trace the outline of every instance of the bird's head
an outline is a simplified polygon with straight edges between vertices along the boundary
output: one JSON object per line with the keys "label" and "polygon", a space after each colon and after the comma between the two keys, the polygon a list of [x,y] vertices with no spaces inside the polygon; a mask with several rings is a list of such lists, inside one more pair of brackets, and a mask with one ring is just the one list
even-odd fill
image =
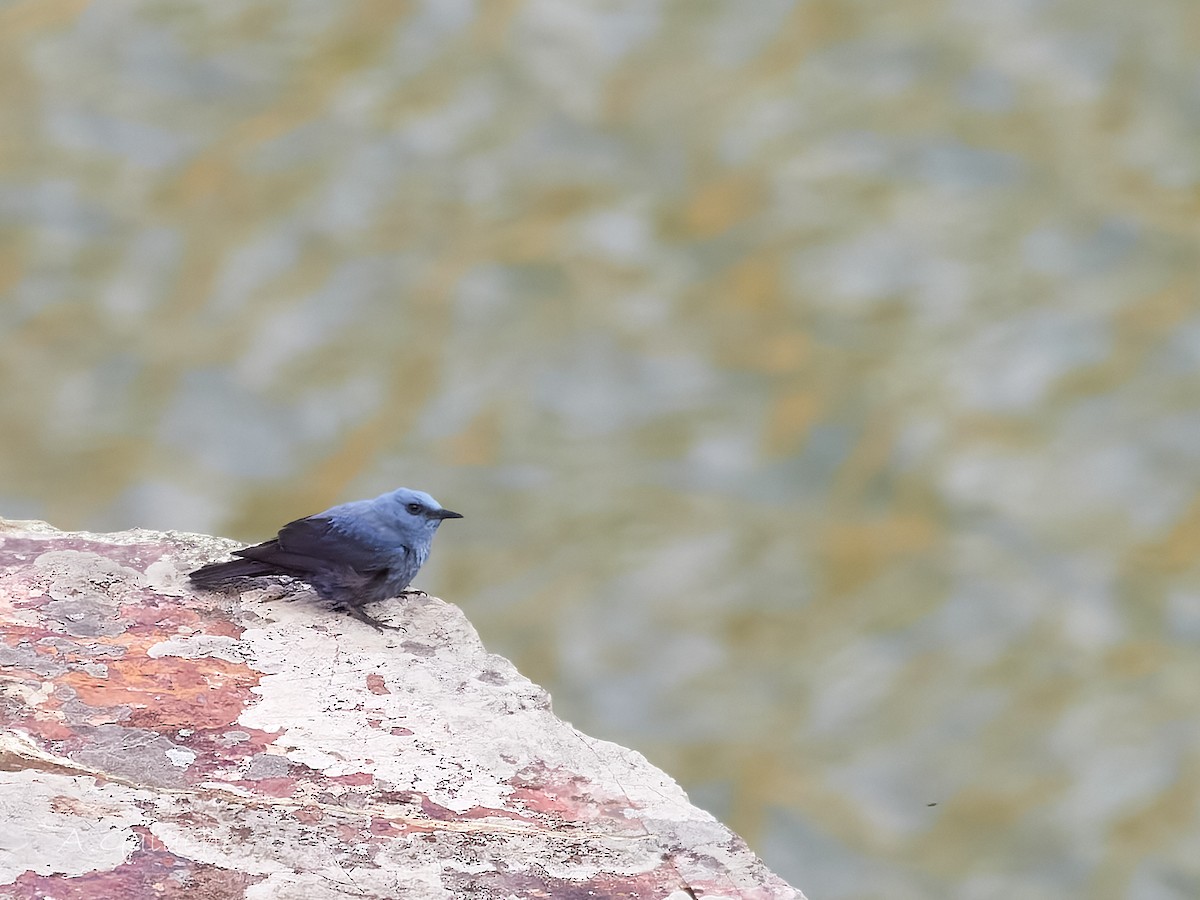
{"label": "bird's head", "polygon": [[444,508],[431,496],[424,492],[401,487],[388,496],[397,520],[416,530],[423,530],[433,533],[445,519],[462,518],[461,514]]}

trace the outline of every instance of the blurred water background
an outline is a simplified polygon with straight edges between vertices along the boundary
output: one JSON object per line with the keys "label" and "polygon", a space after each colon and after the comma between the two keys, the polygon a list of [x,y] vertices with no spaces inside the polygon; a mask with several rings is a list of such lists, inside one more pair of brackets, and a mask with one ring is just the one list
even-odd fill
{"label": "blurred water background", "polygon": [[0,4],[0,514],[78,529],[170,528],[261,540],[286,520],[403,484],[423,488],[469,517],[444,528],[420,585],[460,605],[494,649],[551,690],[557,712],[586,731],[642,750],[812,898],[1194,898],[1200,895],[1200,9],[1192,0],[747,0],[442,0],[183,4],[145,0],[21,0]]}

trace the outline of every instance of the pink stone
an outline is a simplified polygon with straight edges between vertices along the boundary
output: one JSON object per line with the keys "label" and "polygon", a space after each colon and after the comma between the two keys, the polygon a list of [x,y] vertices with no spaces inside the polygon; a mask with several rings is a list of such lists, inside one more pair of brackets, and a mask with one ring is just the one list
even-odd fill
{"label": "pink stone", "polygon": [[251,589],[239,596],[194,592],[185,573],[227,552],[233,544],[214,537],[138,530],[107,535],[58,532],[43,523],[0,521],[0,660],[5,678],[0,714],[0,797],[17,833],[0,837],[0,897],[249,896],[446,897],[567,896],[799,898],[803,896],[767,870],[738,837],[689,802],[679,786],[635,752],[582,734],[553,715],[547,694],[485,648],[459,609],[436,598],[399,600],[387,613],[406,630],[384,634],[316,604],[281,602],[279,588]]}

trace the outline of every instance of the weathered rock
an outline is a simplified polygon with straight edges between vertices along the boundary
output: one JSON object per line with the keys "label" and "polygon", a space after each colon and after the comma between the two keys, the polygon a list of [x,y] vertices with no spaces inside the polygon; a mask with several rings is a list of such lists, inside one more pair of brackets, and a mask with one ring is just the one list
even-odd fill
{"label": "weathered rock", "polygon": [[385,635],[312,603],[283,601],[295,588],[271,587],[229,596],[193,592],[183,575],[233,546],[213,537],[137,530],[109,535],[61,532],[41,523],[0,521],[0,811],[0,896],[21,898],[226,897],[712,897],[797,898],[803,896],[768,871],[739,838],[689,802],[678,786],[635,752],[585,736],[552,715],[547,695],[502,658],[487,653],[459,609],[436,599],[399,601],[385,613],[405,631]]}

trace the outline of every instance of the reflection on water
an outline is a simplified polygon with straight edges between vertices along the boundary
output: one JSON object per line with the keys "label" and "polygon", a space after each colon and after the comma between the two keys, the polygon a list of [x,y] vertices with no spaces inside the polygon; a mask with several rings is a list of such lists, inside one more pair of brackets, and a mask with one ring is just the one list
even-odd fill
{"label": "reflection on water", "polygon": [[426,489],[469,517],[441,539],[421,585],[463,606],[491,646],[552,690],[557,711],[587,731],[644,750],[812,897],[1190,897],[1199,894],[1200,503],[1200,313],[1195,252],[1200,120],[1195,94],[1197,12],[1189,3],[896,3],[881,11],[831,2],[484,4],[462,1],[379,7],[90,5],[11,5],[0,13],[0,213],[4,391],[0,403],[0,511],[73,528],[169,527],[260,539],[291,517],[404,484]]}

